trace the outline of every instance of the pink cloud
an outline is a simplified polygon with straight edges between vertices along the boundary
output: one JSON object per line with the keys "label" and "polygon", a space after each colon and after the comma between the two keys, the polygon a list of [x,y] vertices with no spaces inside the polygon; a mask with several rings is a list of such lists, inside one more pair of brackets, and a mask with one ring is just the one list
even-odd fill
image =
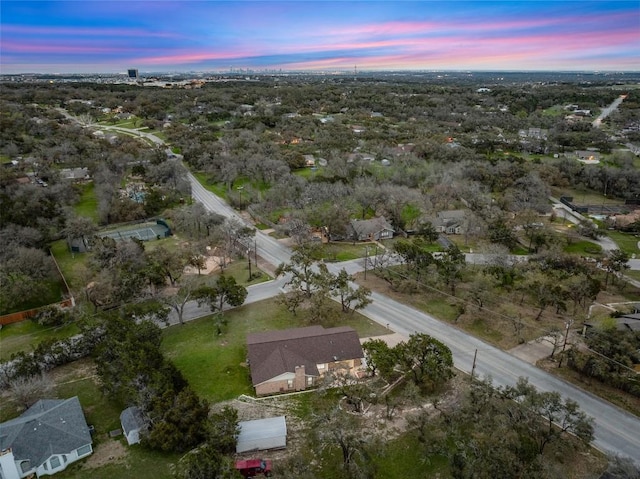
{"label": "pink cloud", "polygon": [[248,57],[255,56],[255,51],[220,51],[212,52],[208,51],[206,52],[183,52],[170,55],[154,56],[149,56],[137,58],[136,61],[142,64],[155,65],[182,64],[187,64],[197,62],[221,60],[239,59]]}

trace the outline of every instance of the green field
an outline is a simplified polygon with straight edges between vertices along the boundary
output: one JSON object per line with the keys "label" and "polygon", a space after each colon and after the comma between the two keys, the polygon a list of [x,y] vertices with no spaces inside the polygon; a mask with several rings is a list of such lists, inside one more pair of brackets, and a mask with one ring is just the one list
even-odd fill
{"label": "green field", "polygon": [[617,231],[607,231],[607,235],[618,245],[619,249],[626,252],[631,256],[633,254],[640,255],[640,250],[638,247],[638,243],[640,242],[640,238],[630,234]]}
{"label": "green field", "polygon": [[41,342],[45,340],[66,338],[78,333],[78,329],[76,325],[72,324],[56,327],[44,327],[31,320],[26,320],[3,326],[0,330],[0,361],[6,361],[10,359],[12,354],[22,351],[28,352],[32,350]]}
{"label": "green field", "polygon": [[573,197],[573,203],[579,205],[585,204],[602,205],[620,205],[624,203],[623,201],[611,198],[589,189],[581,188],[561,187],[563,188],[552,187],[551,190],[553,196],[558,199],[562,196],[569,196]]}
{"label": "green field", "polygon": [[564,246],[563,250],[567,253],[578,254],[582,256],[600,257],[602,254],[602,250],[601,246],[595,243],[585,240],[581,240]]}
{"label": "green field", "polygon": [[95,194],[95,184],[92,182],[83,186],[82,194],[80,200],[74,207],[74,212],[79,216],[88,217],[97,223],[98,219],[97,198]]}
{"label": "green field", "polygon": [[226,200],[227,198],[227,191],[224,185],[218,183],[214,183],[210,181],[208,175],[204,173],[200,172],[194,172],[193,174],[198,180],[202,186],[209,191]]}

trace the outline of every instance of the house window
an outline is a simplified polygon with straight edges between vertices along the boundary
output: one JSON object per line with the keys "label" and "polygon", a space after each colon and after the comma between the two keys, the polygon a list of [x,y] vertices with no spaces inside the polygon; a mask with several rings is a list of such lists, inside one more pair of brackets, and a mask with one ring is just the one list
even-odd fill
{"label": "house window", "polygon": [[293,379],[292,381],[291,379],[287,381],[287,385],[289,389],[292,389],[293,387]]}
{"label": "house window", "polygon": [[308,378],[307,376],[307,385],[309,386],[313,385],[313,377],[309,376]]}
{"label": "house window", "polygon": [[50,462],[51,467],[52,469],[56,469],[60,467],[62,465],[58,456],[52,456],[49,462]]}
{"label": "house window", "polygon": [[80,457],[90,453],[92,449],[91,450],[91,445],[86,445],[77,449],[77,453],[78,457]]}

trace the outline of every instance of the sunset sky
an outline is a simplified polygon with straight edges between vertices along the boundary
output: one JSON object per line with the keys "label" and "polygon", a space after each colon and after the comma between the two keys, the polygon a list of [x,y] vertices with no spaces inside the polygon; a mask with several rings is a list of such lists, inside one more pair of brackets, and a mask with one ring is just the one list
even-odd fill
{"label": "sunset sky", "polygon": [[394,1],[177,1],[45,1],[1,0],[0,72],[117,73],[136,67],[142,72],[179,71],[228,71],[233,68],[333,71],[352,70],[357,65],[358,70],[617,70],[640,71],[640,5],[639,1]]}

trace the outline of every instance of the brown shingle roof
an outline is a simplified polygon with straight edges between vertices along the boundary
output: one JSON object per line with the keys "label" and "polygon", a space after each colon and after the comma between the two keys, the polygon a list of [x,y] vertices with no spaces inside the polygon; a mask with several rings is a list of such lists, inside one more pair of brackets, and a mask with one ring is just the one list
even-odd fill
{"label": "brown shingle roof", "polygon": [[257,385],[287,372],[294,373],[296,366],[305,366],[306,375],[318,375],[317,364],[323,364],[337,361],[355,359],[364,357],[356,331],[349,327],[339,327],[324,329],[321,325],[308,327],[249,334],[247,337],[248,353],[253,386]]}

